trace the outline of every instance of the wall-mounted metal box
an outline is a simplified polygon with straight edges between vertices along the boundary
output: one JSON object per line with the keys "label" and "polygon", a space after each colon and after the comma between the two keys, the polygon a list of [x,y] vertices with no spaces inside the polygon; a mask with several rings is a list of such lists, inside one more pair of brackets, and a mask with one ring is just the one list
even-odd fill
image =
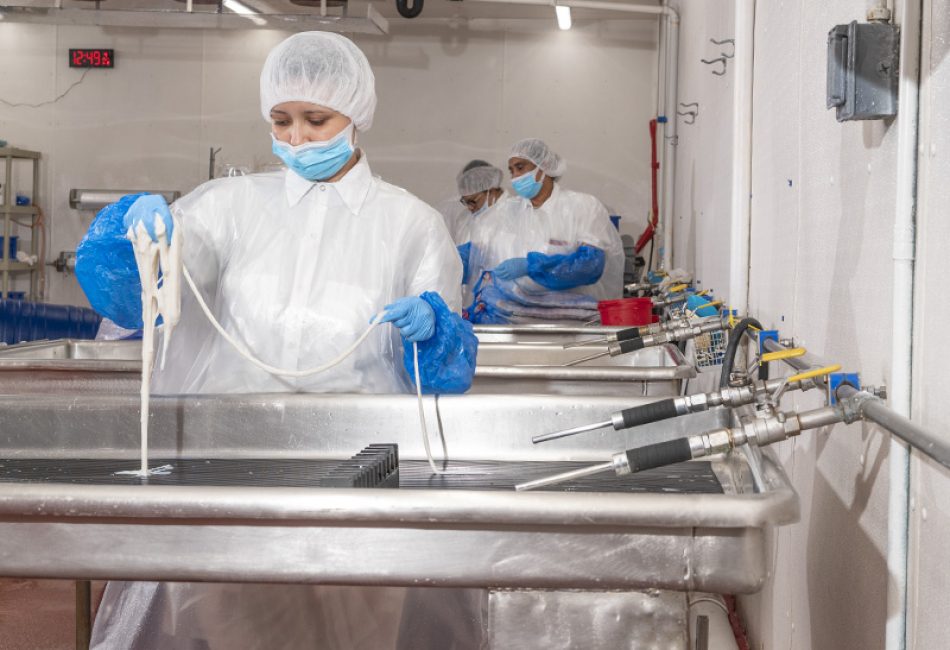
{"label": "wall-mounted metal box", "polygon": [[828,34],[827,97],[827,108],[836,108],[836,119],[840,121],[880,119],[896,116],[898,106],[899,50],[900,36],[898,27],[888,23],[859,23],[855,21],[849,24],[835,26]]}

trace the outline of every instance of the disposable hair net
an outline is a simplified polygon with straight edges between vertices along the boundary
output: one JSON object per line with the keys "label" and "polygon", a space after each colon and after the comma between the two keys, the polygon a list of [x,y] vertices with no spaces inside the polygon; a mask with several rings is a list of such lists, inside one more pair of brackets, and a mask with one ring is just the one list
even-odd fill
{"label": "disposable hair net", "polygon": [[515,157],[521,158],[531,161],[547,175],[553,178],[560,178],[566,171],[566,162],[545,143],[541,139],[530,138],[521,140],[513,145],[509,155],[509,159]]}
{"label": "disposable hair net", "polygon": [[487,163],[472,167],[470,163],[457,177],[457,184],[460,196],[464,197],[479,193],[491,189],[501,187],[503,180],[503,171]]}
{"label": "disposable hair net", "polygon": [[265,120],[270,120],[270,111],[276,105],[291,101],[305,101],[330,108],[350,118],[358,131],[365,132],[371,128],[376,102],[374,74],[366,57],[352,41],[338,34],[325,32],[303,32],[292,35],[272,49],[265,61],[260,80],[261,110]]}

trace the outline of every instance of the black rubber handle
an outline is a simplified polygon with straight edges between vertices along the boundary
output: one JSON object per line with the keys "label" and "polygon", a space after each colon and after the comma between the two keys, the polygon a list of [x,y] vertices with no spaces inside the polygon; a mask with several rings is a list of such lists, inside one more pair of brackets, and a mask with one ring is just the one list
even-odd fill
{"label": "black rubber handle", "polygon": [[632,474],[633,473],[687,461],[692,459],[688,438],[677,439],[629,450],[626,453]]}
{"label": "black rubber handle", "polygon": [[644,342],[642,338],[637,338],[618,342],[618,346],[619,350],[618,354],[624,354],[643,349],[645,346]]}
{"label": "black rubber handle", "polygon": [[616,340],[617,342],[641,338],[642,336],[639,327],[634,327],[616,331],[615,334]]}
{"label": "black rubber handle", "polygon": [[621,427],[617,428],[629,428],[676,417],[677,413],[675,397],[647,404],[622,410],[620,413],[623,422]]}

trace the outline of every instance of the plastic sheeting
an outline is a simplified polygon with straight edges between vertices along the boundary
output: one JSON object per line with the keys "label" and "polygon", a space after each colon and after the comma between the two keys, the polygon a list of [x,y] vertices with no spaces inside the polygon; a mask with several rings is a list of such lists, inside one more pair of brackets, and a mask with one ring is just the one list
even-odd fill
{"label": "plastic sheeting", "polygon": [[98,650],[152,650],[156,648],[174,648],[182,650],[212,650],[228,648],[247,650],[271,650],[279,648],[335,648],[351,650],[474,650],[486,647],[488,591],[473,589],[462,589],[194,583],[110,582],[106,589],[93,630],[91,648]]}

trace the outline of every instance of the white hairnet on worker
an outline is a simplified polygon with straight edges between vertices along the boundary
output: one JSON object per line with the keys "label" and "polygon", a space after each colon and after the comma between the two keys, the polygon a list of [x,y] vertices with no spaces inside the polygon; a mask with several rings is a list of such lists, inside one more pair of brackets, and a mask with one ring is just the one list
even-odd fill
{"label": "white hairnet on worker", "polygon": [[338,34],[327,32],[303,32],[292,35],[272,49],[265,62],[260,78],[260,93],[261,111],[265,120],[270,121],[270,110],[283,102],[302,101],[328,107],[349,117],[358,131],[365,132],[371,128],[376,105],[375,78],[368,61],[363,53],[352,41]]}
{"label": "white hairnet on worker", "polygon": [[476,166],[467,166],[463,171],[459,173],[456,179],[460,197],[465,197],[496,188],[501,188],[504,175],[501,170],[483,161],[477,161],[483,163]]}
{"label": "white hairnet on worker", "polygon": [[[77,276],[94,306],[121,326],[141,327],[141,300],[137,316],[124,309],[142,290],[126,231],[161,216],[181,235],[183,264],[219,325],[250,354],[269,366],[299,371],[325,365],[358,340],[378,313],[401,315],[373,329],[347,358],[326,372],[300,378],[275,375],[251,364],[211,325],[189,289],[182,292],[181,319],[170,341],[163,368],[155,370],[152,386],[156,394],[336,392],[385,394],[411,391],[410,364],[420,372],[424,392],[463,392],[472,381],[477,340],[460,315],[462,262],[439,213],[408,192],[373,175],[366,153],[356,147],[351,131],[370,128],[375,105],[374,78],[365,56],[347,38],[324,31],[294,34],[271,51],[261,73],[261,108],[271,123],[272,150],[289,166],[287,170],[211,180],[169,206],[157,195],[128,196],[99,212],[77,252]],[[401,607],[402,591],[395,602],[370,603],[361,592],[303,587],[264,590],[258,585],[237,585],[223,591],[206,584],[110,583],[93,632],[93,648],[207,647],[226,648],[350,647],[352,639],[369,632],[376,612],[384,606]],[[154,207],[143,216],[138,209],[146,199]]]}
{"label": "white hairnet on worker", "polygon": [[546,143],[539,139],[529,138],[516,142],[512,147],[509,154],[509,158],[517,157],[530,161],[543,171],[547,175],[556,179],[564,175],[567,167],[564,159],[548,147]]}

